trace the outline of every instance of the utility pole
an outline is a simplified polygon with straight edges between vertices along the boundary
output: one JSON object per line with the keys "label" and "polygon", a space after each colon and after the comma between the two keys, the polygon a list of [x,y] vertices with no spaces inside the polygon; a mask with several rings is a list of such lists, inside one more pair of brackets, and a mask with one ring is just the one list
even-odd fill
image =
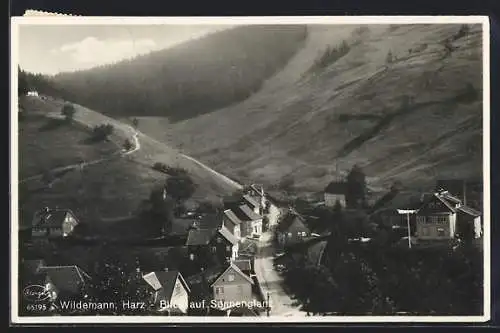
{"label": "utility pole", "polygon": [[407,225],[408,233],[407,231],[408,237],[408,247],[411,248],[411,237],[410,218],[410,214],[413,214],[417,211],[413,210],[398,209],[398,214],[404,214],[406,215]]}
{"label": "utility pole", "polygon": [[270,296],[268,291],[267,293],[267,317],[271,316],[270,315]]}

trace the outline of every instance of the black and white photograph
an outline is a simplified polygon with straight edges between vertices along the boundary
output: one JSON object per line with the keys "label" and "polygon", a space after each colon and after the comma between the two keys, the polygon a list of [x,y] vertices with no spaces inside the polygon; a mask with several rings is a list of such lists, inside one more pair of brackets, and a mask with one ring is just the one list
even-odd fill
{"label": "black and white photograph", "polygon": [[11,25],[11,252],[11,314],[13,323],[62,323],[333,322],[484,322],[490,319],[489,19],[477,16],[283,17],[166,18],[74,17],[13,17]]}

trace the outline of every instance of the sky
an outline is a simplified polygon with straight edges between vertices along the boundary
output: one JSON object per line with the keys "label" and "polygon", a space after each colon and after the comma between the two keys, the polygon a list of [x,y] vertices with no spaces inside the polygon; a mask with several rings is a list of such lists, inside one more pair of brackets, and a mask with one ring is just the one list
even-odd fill
{"label": "sky", "polygon": [[22,69],[30,72],[53,75],[62,72],[86,69],[130,58],[156,50],[164,49],[193,38],[196,38],[215,31],[228,28],[228,26],[200,25],[146,25],[142,26],[134,25],[73,25],[69,26],[55,25],[19,25],[19,64]]}

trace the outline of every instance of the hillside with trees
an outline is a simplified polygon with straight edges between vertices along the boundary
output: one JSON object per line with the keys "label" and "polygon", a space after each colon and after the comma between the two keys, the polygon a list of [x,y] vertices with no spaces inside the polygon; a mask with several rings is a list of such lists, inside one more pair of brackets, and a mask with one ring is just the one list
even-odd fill
{"label": "hillside with trees", "polygon": [[112,116],[165,116],[174,121],[193,117],[242,101],[260,89],[263,82],[282,68],[300,47],[307,34],[305,26],[290,26],[286,25],[272,26],[258,25],[230,29],[196,40],[192,40],[171,48],[150,53],[133,59],[74,73],[63,73],[52,78],[64,90],[63,97],[69,100]]}

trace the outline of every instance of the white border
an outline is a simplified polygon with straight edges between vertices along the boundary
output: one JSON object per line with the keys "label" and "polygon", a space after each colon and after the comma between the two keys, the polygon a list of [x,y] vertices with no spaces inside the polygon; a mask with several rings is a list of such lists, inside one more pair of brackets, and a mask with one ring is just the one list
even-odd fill
{"label": "white border", "polygon": [[243,317],[205,317],[109,316],[19,317],[17,296],[18,282],[18,207],[17,196],[18,187],[12,185],[18,183],[17,162],[18,133],[17,114],[17,89],[11,89],[11,187],[11,289],[11,320],[13,324],[62,324],[83,323],[87,324],[106,323],[160,323],[164,324],[223,323],[378,323],[395,322],[399,323],[418,322],[449,322],[460,323],[484,322],[491,319],[490,270],[490,254],[491,248],[490,227],[490,94],[489,71],[490,67],[489,20],[488,16],[396,16],[288,17],[90,17],[66,16],[38,16],[34,17],[12,17],[11,22],[11,82],[17,82],[18,51],[19,43],[19,26],[24,25],[164,25],[232,25],[255,24],[356,24],[483,24],[483,163],[484,209],[484,310],[483,316],[363,316],[297,317],[261,317],[257,320]]}

